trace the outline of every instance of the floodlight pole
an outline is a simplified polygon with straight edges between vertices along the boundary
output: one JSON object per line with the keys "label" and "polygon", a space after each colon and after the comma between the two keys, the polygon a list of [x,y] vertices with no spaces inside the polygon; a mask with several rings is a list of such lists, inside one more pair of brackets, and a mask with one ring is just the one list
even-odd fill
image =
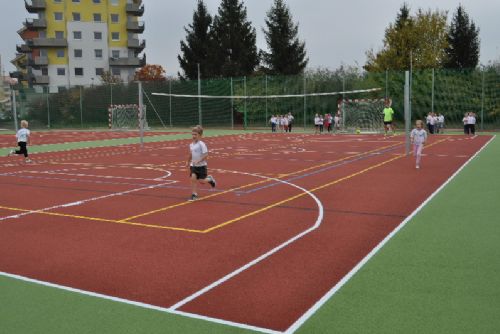
{"label": "floodlight pole", "polygon": [[17,134],[18,128],[17,109],[16,95],[16,91],[11,86],[12,100],[12,108],[14,120],[15,130]]}

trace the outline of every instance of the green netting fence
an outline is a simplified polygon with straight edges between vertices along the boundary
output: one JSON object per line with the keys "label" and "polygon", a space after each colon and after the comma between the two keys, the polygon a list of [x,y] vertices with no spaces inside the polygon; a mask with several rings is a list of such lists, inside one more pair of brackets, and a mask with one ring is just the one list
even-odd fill
{"label": "green netting fence", "polygon": [[[380,73],[344,74],[337,72],[317,72],[295,76],[261,76],[194,81],[168,80],[161,82],[146,82],[142,84],[148,124],[152,129],[178,127],[188,127],[200,123],[207,127],[232,128],[260,128],[269,126],[270,115],[294,114],[294,127],[311,128],[315,114],[337,113],[340,99],[378,99],[388,97],[392,99],[397,123],[403,123],[404,71],[388,71]],[[412,120],[423,119],[428,112],[443,113],[447,128],[460,128],[464,112],[473,112],[477,114],[478,128],[487,130],[500,128],[500,72],[499,68],[490,68],[467,70],[414,70],[411,76],[411,100]],[[57,93],[48,93],[46,89],[16,89],[16,111],[19,119],[30,120],[30,127],[58,129],[73,128],[108,128],[108,109],[110,105],[125,104],[138,104],[139,96],[138,83],[80,86],[61,90]],[[0,128],[14,129],[13,111],[6,110],[0,119]],[[346,92],[380,87],[376,92],[350,94]],[[322,96],[312,96],[308,94],[338,92],[338,94]],[[199,94],[213,98],[199,98]],[[282,95],[294,95],[291,97],[275,97]],[[167,95],[153,95],[160,92]],[[243,98],[250,96],[261,98]]]}

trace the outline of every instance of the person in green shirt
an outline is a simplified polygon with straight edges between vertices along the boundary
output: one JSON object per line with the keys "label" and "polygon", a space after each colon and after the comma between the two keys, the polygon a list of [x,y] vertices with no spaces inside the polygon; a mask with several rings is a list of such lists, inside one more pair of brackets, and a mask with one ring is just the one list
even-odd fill
{"label": "person in green shirt", "polygon": [[384,124],[385,136],[387,136],[389,130],[390,131],[391,131],[394,136],[395,132],[393,126],[393,119],[394,111],[391,107],[391,100],[387,99],[385,103],[385,108],[383,109],[384,119]]}

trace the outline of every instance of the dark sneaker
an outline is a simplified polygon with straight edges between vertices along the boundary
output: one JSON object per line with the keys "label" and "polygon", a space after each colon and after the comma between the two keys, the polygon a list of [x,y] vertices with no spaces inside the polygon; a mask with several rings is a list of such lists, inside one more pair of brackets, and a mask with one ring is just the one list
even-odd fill
{"label": "dark sneaker", "polygon": [[214,176],[209,176],[207,177],[209,180],[209,182],[208,182],[211,186],[213,189],[216,185],[216,182],[214,178],[212,177]]}
{"label": "dark sneaker", "polygon": [[198,199],[198,196],[196,194],[192,194],[190,198],[189,197],[188,201],[194,201]]}

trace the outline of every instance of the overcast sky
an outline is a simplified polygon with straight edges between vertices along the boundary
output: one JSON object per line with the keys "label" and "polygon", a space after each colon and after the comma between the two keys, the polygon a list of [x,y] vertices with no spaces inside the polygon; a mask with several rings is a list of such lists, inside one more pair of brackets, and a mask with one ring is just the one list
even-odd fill
{"label": "overcast sky", "polygon": [[[385,30],[395,19],[404,0],[380,0],[376,1],[354,0],[341,1],[331,0],[285,0],[291,11],[294,23],[299,23],[299,38],[306,42],[307,55],[310,59],[308,68],[325,67],[333,70],[343,64],[361,66],[366,62],[365,51],[371,48],[377,50],[381,48]],[[145,13],[142,18],[146,23],[146,30],[142,36],[147,44],[145,51],[148,63],[162,65],[170,76],[176,75],[179,70],[177,56],[180,51],[180,41],[185,39],[186,34],[183,28],[192,23],[192,16],[196,6],[197,0],[144,0]],[[486,64],[491,61],[500,59],[500,0],[420,0],[418,1],[407,1],[413,14],[418,8],[447,10],[449,22],[460,2],[480,30],[481,47],[480,52],[480,62]],[[14,69],[10,62],[15,57],[16,45],[23,43],[17,32],[25,18],[32,16],[25,9],[23,0],[9,1],[9,10],[3,9],[0,14],[0,27],[1,35],[0,52],[3,69],[8,72]],[[257,46],[260,50],[266,48],[262,30],[266,13],[271,7],[273,0],[244,0],[247,9],[248,19],[257,30]],[[220,0],[204,0],[209,12],[213,17],[217,12]]]}

